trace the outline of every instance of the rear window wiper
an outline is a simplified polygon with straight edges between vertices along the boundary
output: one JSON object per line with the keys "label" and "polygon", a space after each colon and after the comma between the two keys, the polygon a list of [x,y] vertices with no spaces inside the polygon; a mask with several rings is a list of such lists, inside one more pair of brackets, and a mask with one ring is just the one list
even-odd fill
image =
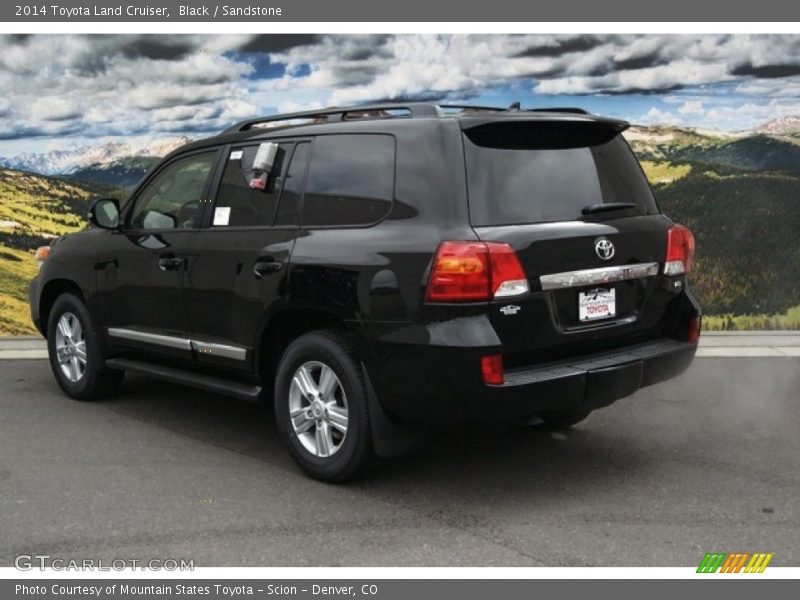
{"label": "rear window wiper", "polygon": [[636,208],[639,206],[635,203],[621,202],[614,202],[610,203],[600,203],[587,206],[582,209],[582,214],[585,215],[593,214],[610,211],[630,209],[631,208]]}

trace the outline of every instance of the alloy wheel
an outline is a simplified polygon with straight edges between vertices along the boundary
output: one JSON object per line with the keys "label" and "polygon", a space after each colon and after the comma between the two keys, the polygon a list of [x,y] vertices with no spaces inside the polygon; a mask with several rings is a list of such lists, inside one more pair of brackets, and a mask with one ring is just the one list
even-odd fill
{"label": "alloy wheel", "polygon": [[56,359],[65,378],[72,383],[78,383],[86,372],[87,359],[85,335],[81,324],[76,315],[70,312],[66,312],[61,315],[57,324],[55,339]]}
{"label": "alloy wheel", "polygon": [[325,458],[332,456],[341,448],[347,434],[349,413],[345,391],[337,375],[330,367],[319,361],[309,361],[302,364],[296,371],[292,378],[289,393],[289,414],[295,434],[306,450],[316,457]]}

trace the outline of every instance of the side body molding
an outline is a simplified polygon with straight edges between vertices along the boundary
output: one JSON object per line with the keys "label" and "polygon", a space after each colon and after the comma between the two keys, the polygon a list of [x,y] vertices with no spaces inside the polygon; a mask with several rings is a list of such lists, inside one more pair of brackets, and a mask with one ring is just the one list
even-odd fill
{"label": "side body molding", "polygon": [[246,360],[248,349],[244,347],[209,342],[174,336],[165,335],[124,328],[108,328],[107,332],[110,337],[124,339],[172,348],[189,352],[194,351],[201,354],[242,361]]}

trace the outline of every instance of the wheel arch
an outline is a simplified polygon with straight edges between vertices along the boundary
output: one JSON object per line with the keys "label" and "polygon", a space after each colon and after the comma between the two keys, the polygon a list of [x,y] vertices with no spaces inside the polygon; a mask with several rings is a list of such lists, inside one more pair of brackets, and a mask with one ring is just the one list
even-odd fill
{"label": "wheel arch", "polygon": [[258,339],[255,357],[255,364],[259,378],[266,389],[272,390],[272,386],[276,373],[278,363],[285,350],[292,341],[303,334],[322,329],[334,329],[344,331],[351,331],[353,326],[339,316],[330,311],[314,308],[292,308],[283,310],[271,317],[265,324]]}
{"label": "wheel arch", "polygon": [[65,293],[71,293],[75,295],[85,303],[86,299],[81,287],[73,280],[61,278],[56,278],[46,282],[43,287],[39,296],[38,307],[38,323],[35,324],[41,333],[46,336],[47,334],[47,327],[50,313],[58,297]]}

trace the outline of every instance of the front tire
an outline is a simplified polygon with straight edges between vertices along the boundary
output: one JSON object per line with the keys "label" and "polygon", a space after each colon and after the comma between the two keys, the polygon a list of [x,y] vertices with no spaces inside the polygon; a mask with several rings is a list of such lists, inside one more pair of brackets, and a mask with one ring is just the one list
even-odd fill
{"label": "front tire", "polygon": [[82,300],[73,294],[65,293],[57,298],[49,314],[47,333],[48,354],[52,371],[58,384],[67,395],[77,400],[93,400],[112,394],[120,388],[124,378],[124,372],[106,368],[104,354],[96,332],[92,326],[88,310]]}
{"label": "front tire", "polygon": [[363,473],[371,460],[373,451],[366,389],[361,368],[349,339],[342,332],[325,330],[302,335],[290,344],[279,363],[275,389],[275,413],[279,432],[292,457],[305,472],[316,479],[331,482],[341,482],[354,479]]}

